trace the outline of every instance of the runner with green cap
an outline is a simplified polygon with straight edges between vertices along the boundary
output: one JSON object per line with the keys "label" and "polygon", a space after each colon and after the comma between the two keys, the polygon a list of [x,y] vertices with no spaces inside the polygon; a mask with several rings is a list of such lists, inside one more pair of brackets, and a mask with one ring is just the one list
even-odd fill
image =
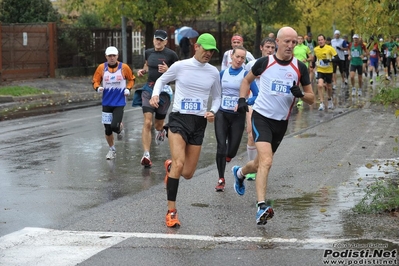
{"label": "runner with green cap", "polygon": [[[199,36],[199,37],[194,45],[195,51],[194,57],[183,60],[174,63],[155,83],[150,104],[156,108],[159,106],[159,96],[164,86],[170,82],[175,81],[175,96],[172,111],[169,115],[168,123],[166,126],[171,155],[171,159],[166,160],[164,165],[166,172],[165,181],[166,185],[168,210],[166,216],[166,227],[177,227],[181,225],[177,215],[176,204],[176,200],[180,176],[190,180],[194,175],[199,158],[203,141],[205,130],[208,122],[214,122],[215,113],[219,110],[221,99],[221,90],[219,70],[214,66],[209,63],[215,51],[218,51],[215,38],[210,33],[205,33]],[[212,103],[208,110],[208,100],[211,95]]]}

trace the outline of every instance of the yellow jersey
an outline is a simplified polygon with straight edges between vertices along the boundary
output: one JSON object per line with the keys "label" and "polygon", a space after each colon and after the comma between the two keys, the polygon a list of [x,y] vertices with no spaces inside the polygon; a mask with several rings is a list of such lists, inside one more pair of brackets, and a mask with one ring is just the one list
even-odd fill
{"label": "yellow jersey", "polygon": [[337,53],[335,49],[331,46],[326,44],[322,47],[318,46],[314,48],[314,54],[316,58],[316,62],[317,72],[324,73],[333,73],[333,67],[332,58],[337,55]]}

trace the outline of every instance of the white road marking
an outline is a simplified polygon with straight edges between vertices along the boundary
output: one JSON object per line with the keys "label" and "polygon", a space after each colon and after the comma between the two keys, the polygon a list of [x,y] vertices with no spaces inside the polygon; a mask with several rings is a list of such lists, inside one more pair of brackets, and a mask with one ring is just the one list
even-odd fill
{"label": "white road marking", "polygon": [[[271,243],[294,244],[330,244],[346,241],[354,241],[359,239],[338,239],[316,238],[306,239],[286,238],[275,238],[267,239],[260,237],[218,237],[202,235],[169,234],[153,233],[141,233],[109,232],[79,231],[56,230],[52,229],[27,227],[19,231],[0,237],[0,265],[14,266],[35,265],[48,266],[52,265],[65,266],[75,265],[108,248],[130,238],[163,239],[171,239],[201,241],[224,242],[248,242]],[[399,241],[381,239],[390,242],[399,244]]]}

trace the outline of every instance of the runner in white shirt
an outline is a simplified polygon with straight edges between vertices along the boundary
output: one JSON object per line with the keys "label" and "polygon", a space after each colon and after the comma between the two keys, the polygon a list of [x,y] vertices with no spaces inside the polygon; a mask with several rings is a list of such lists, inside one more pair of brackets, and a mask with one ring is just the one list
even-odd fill
{"label": "runner in white shirt", "polygon": [[[225,52],[223,56],[221,67],[221,70],[224,70],[231,66],[231,61],[232,63],[231,56],[232,52],[234,48],[239,46],[243,46],[244,40],[242,36],[238,34],[234,34],[231,40],[231,45],[233,49],[231,49]],[[249,62],[256,59],[254,57],[248,50],[246,56],[246,62],[245,60],[244,65]]]}
{"label": "runner in white shirt", "polygon": [[[256,224],[261,225],[266,224],[268,219],[273,218],[274,212],[270,202],[266,200],[266,192],[268,175],[273,162],[273,156],[281,142],[286,131],[290,114],[295,102],[296,98],[300,98],[305,102],[309,104],[314,104],[314,94],[312,89],[308,71],[306,65],[293,57],[293,50],[297,42],[297,33],[292,27],[282,27],[277,34],[276,42],[278,49],[275,55],[271,55],[258,59],[247,76],[243,79],[240,90],[240,97],[238,103],[237,111],[242,112],[248,112],[248,107],[245,98],[248,93],[250,84],[258,76],[260,76],[260,84],[258,96],[253,107],[252,121],[253,135],[258,153],[255,159],[247,163],[244,167],[234,166],[232,170],[235,180],[235,189],[238,195],[244,195],[245,191],[244,179],[246,174],[257,172],[255,188],[256,186],[257,201],[258,209],[256,215]],[[299,84],[301,84],[304,91],[300,89]]]}
{"label": "runner in white shirt", "polygon": [[[257,154],[257,150],[255,144],[252,133],[252,124],[251,120],[253,108],[252,110],[252,104],[249,103],[248,106],[249,111],[246,114],[246,120],[247,142],[247,149],[248,161],[254,160]],[[270,33],[268,37],[263,39],[260,45],[260,49],[263,57],[265,56],[272,55],[275,53],[276,46],[275,37],[270,37]],[[247,180],[254,180],[256,177],[256,173],[248,173],[246,176]],[[253,65],[255,64],[256,60],[254,60],[249,62],[246,66],[246,70],[250,71]],[[255,81],[259,89],[260,84],[258,76]]]}
{"label": "runner in white shirt", "polygon": [[345,72],[345,50],[347,50],[347,46],[345,41],[343,40],[345,39],[340,38],[340,32],[339,30],[335,30],[334,34],[334,38],[331,41],[331,45],[336,51],[339,58],[339,61],[333,62],[333,90],[336,89],[337,82],[336,71],[338,66],[341,76],[342,80],[341,87],[344,88],[345,80],[347,78]]}
{"label": "runner in white shirt", "polygon": [[[176,62],[157,80],[154,86],[152,96],[150,103],[156,109],[159,105],[159,96],[164,85],[175,80],[175,97],[172,111],[169,115],[168,128],[168,138],[172,160],[165,160],[166,177],[165,175],[168,203],[168,210],[166,216],[166,223],[167,227],[177,227],[181,225],[177,215],[176,204],[176,199],[180,175],[189,180],[193,177],[199,158],[207,122],[213,122],[216,113],[220,107],[221,97],[221,89],[219,72],[217,68],[209,64],[215,50],[218,51],[215,38],[210,33],[205,33],[200,35],[194,46],[195,50],[195,54],[192,58]],[[212,103],[209,112],[207,109],[209,96],[212,96]]]}

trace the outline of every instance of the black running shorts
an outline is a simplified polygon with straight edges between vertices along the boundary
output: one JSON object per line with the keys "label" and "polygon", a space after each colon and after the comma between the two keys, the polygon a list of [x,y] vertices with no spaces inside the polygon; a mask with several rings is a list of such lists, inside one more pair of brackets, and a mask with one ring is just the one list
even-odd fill
{"label": "black running shorts", "polygon": [[281,120],[281,121],[270,119],[261,115],[254,110],[252,116],[252,131],[253,137],[255,142],[266,142],[271,143],[273,153],[275,153],[283,138],[286,132],[288,124],[288,120]]}
{"label": "black running shorts", "polygon": [[205,131],[207,124],[207,119],[202,116],[200,116],[189,114],[182,114],[178,112],[171,112],[169,115],[168,125],[169,129],[172,133],[177,133],[181,135],[187,144],[194,145],[202,145]]}

